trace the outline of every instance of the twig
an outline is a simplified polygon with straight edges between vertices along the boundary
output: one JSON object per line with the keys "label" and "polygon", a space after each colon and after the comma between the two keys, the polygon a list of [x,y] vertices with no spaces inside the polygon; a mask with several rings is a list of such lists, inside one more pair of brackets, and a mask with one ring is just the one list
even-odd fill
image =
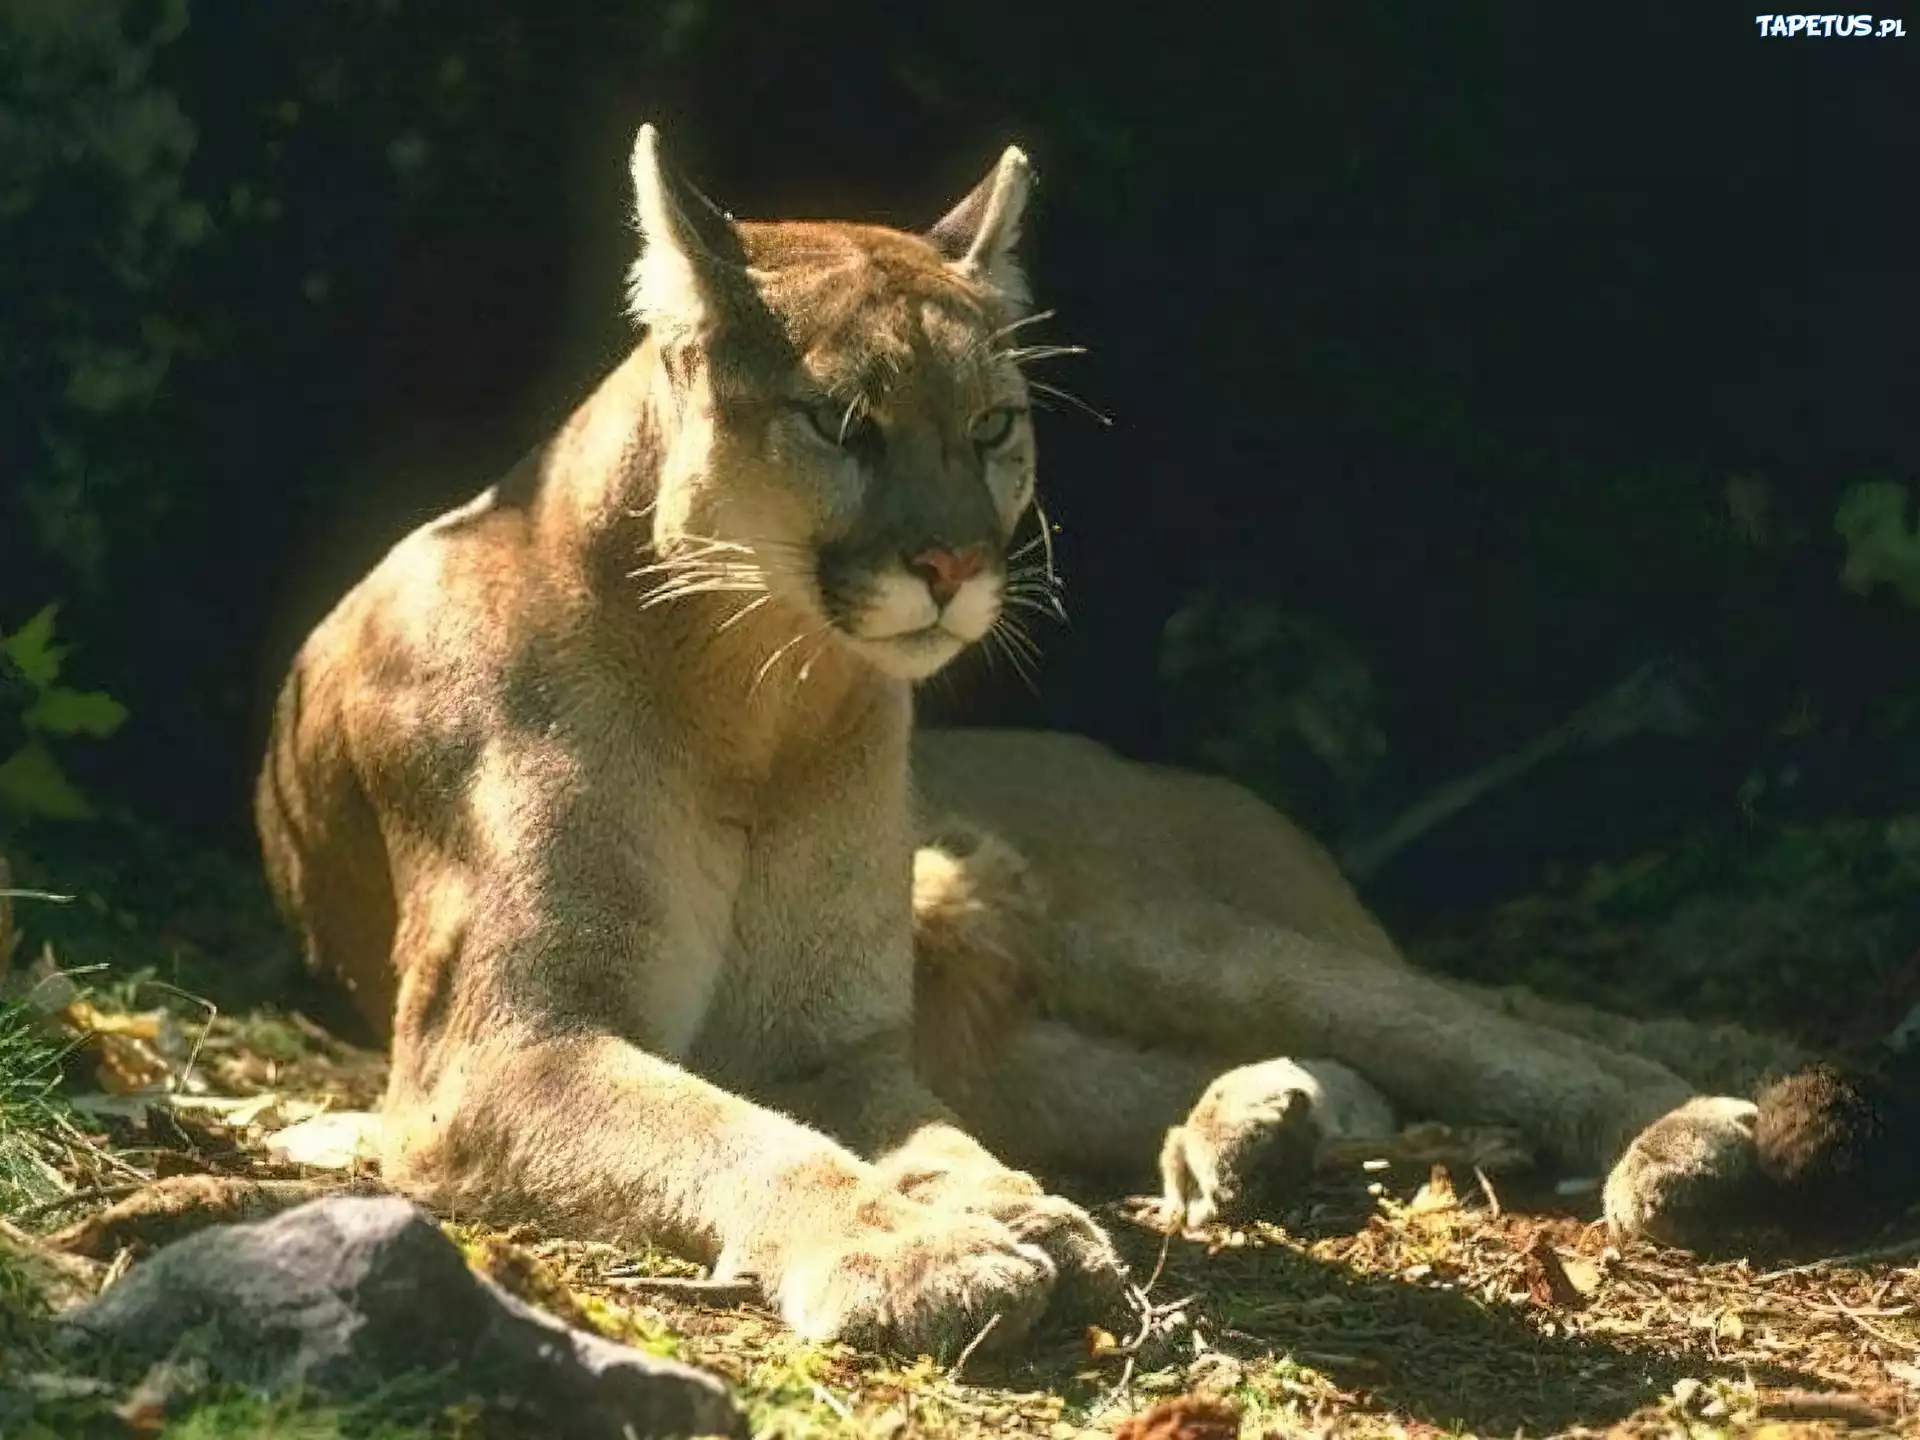
{"label": "twig", "polygon": [[948,1372],[949,1383],[960,1383],[960,1378],[967,1363],[999,1323],[1002,1317],[1002,1312],[995,1312],[965,1346]]}
{"label": "twig", "polygon": [[1685,692],[1696,683],[1685,668],[1658,660],[1647,662],[1565,720],[1520,749],[1440,787],[1373,833],[1360,835],[1341,847],[1342,868],[1357,880],[1367,880],[1413,842],[1457,814],[1563,752],[1593,748],[1646,731],[1661,734],[1691,734],[1700,728],[1696,704]]}
{"label": "twig", "polygon": [[1882,1261],[1911,1258],[1920,1254],[1920,1237],[1911,1237],[1907,1239],[1882,1246],[1825,1258],[1765,1273],[1754,1278],[1751,1283],[1757,1284],[1831,1268],[1843,1268]]}
{"label": "twig", "polygon": [[1499,1220],[1503,1213],[1503,1208],[1490,1178],[1481,1166],[1475,1165],[1472,1170],[1488,1205],[1490,1218]]}
{"label": "twig", "polygon": [[[1194,1297],[1190,1296],[1162,1307],[1157,1307],[1149,1300],[1145,1288],[1129,1284],[1126,1291],[1141,1318],[1140,1329],[1117,1350],[1125,1357],[1120,1375],[1096,1413],[1103,1413],[1129,1392],[1140,1351],[1155,1330],[1157,1320],[1164,1314],[1172,1314],[1188,1305]],[[1150,1280],[1159,1278],[1157,1268]]]}
{"label": "twig", "polygon": [[761,1288],[758,1281],[750,1277],[725,1279],[647,1276],[605,1277],[599,1283],[611,1288],[656,1295],[719,1307],[750,1303],[760,1298]]}
{"label": "twig", "polygon": [[1162,1274],[1168,1258],[1172,1231],[1168,1230],[1163,1232],[1158,1255],[1152,1271],[1145,1283],[1139,1287],[1139,1292],[1143,1299],[1149,1294]]}
{"label": "twig", "polygon": [[212,1001],[164,981],[149,980],[144,983],[167,992],[204,1008],[206,1012],[206,1020],[189,1051],[180,1073],[173,1087],[175,1091],[184,1091],[198,1056],[219,1014],[218,1006]]}
{"label": "twig", "polygon": [[1868,1335],[1881,1341],[1911,1351],[1920,1351],[1920,1339],[1912,1339],[1880,1327],[1868,1319],[1866,1315],[1841,1303],[1830,1289],[1828,1293],[1835,1309],[1850,1320]]}
{"label": "twig", "polygon": [[1888,1425],[1890,1417],[1863,1397],[1847,1393],[1824,1393],[1791,1388],[1761,1396],[1757,1418],[1785,1421],[1839,1421],[1849,1425],[1876,1427]]}
{"label": "twig", "polygon": [[146,1187],[149,1182],[99,1185],[77,1189],[65,1195],[22,1208],[11,1217],[16,1222],[23,1222],[73,1206],[101,1200],[114,1201],[138,1192]]}

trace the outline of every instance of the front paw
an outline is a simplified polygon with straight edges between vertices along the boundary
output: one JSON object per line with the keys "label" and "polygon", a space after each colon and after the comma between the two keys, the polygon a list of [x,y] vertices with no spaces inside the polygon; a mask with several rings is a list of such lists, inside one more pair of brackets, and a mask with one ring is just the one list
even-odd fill
{"label": "front paw", "polygon": [[1753,1219],[1762,1184],[1755,1140],[1756,1105],[1730,1097],[1696,1097],[1652,1123],[1631,1142],[1609,1175],[1604,1192],[1604,1213],[1615,1239],[1644,1238],[1683,1248],[1700,1249]]}
{"label": "front paw", "polygon": [[1119,1314],[1127,1301],[1128,1271],[1103,1228],[1082,1208],[1061,1196],[1015,1188],[1001,1189],[988,1184],[960,1202],[962,1208],[996,1219],[1024,1242],[1036,1246],[1050,1257],[1058,1271],[1054,1310],[1075,1320],[1109,1319]]}
{"label": "front paw", "polygon": [[1045,1191],[1032,1175],[1001,1166],[981,1155],[914,1166],[903,1155],[880,1170],[902,1194],[933,1207],[986,1216],[1008,1227],[1020,1240],[1038,1247],[1049,1256],[1057,1269],[1056,1309],[1076,1319],[1111,1318],[1126,1302],[1127,1270],[1102,1227],[1079,1205]]}
{"label": "front paw", "polygon": [[998,1350],[1024,1337],[1047,1307],[1058,1274],[1054,1262],[1040,1246],[1026,1242],[1006,1226],[986,1216],[923,1206],[888,1194],[859,1203],[845,1232],[835,1236],[798,1236],[786,1247],[787,1257],[770,1287],[770,1297],[784,1319],[802,1336],[949,1360],[992,1323],[983,1351]]}
{"label": "front paw", "polygon": [[1197,1228],[1216,1221],[1231,1223],[1274,1213],[1310,1185],[1323,1132],[1315,1111],[1316,1085],[1294,1062],[1280,1060],[1233,1070],[1213,1083],[1183,1124],[1168,1131],[1160,1158],[1165,1221],[1172,1227]]}

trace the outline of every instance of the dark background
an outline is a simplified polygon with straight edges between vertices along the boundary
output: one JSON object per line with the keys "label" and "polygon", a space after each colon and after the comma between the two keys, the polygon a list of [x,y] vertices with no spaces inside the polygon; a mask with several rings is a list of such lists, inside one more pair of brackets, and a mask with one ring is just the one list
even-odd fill
{"label": "dark background", "polygon": [[[1434,787],[1516,749],[1649,659],[1683,662],[1702,718],[1684,737],[1639,739],[1549,771],[1463,817],[1386,891],[1496,896],[1526,885],[1544,858],[1626,852],[1787,788],[1805,813],[1891,813],[1920,806],[1919,619],[1891,590],[1847,591],[1834,515],[1848,485],[1917,478],[1920,40],[1761,39],[1745,10],[1376,1],[1323,6],[751,5],[742,0],[307,0],[5,0],[0,12],[0,630],[57,599],[71,679],[124,700],[132,719],[112,740],[66,745],[62,761],[88,791],[196,841],[247,846],[246,793],[272,688],[305,627],[406,528],[482,487],[553,426],[631,342],[619,310],[629,230],[626,153],[641,120],[659,123],[671,163],[738,215],[930,222],[1017,139],[1042,176],[1028,235],[1050,337],[1091,347],[1047,374],[1114,419],[1107,428],[1070,409],[1042,420],[1042,476],[1075,618],[1050,636],[1038,696],[981,672],[942,688],[941,716],[1075,728],[1138,755],[1237,768],[1333,838],[1363,833]],[[1190,682],[1162,678],[1162,625],[1207,588],[1265,616]],[[1339,736],[1379,738],[1344,761]]]}

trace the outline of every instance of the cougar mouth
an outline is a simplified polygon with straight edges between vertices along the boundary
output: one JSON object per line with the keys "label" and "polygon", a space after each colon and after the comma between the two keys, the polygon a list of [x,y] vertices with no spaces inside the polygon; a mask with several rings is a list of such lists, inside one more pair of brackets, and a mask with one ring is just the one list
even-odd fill
{"label": "cougar mouth", "polygon": [[970,642],[941,623],[937,623],[883,636],[863,635],[855,631],[841,630],[846,639],[868,662],[883,672],[898,678],[916,681],[928,678],[956,658]]}

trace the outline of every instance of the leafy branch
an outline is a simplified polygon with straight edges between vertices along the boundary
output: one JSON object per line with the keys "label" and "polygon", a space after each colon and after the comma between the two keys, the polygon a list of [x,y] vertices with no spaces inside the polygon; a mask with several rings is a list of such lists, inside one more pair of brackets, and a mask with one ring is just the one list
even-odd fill
{"label": "leafy branch", "polygon": [[22,817],[76,820],[92,817],[92,807],[66,776],[53,754],[50,741],[75,736],[105,738],[117,731],[127,718],[126,708],[104,692],[75,690],[58,682],[71,647],[54,643],[56,605],[48,605],[9,636],[0,632],[0,752],[12,748],[0,765],[0,810]]}

